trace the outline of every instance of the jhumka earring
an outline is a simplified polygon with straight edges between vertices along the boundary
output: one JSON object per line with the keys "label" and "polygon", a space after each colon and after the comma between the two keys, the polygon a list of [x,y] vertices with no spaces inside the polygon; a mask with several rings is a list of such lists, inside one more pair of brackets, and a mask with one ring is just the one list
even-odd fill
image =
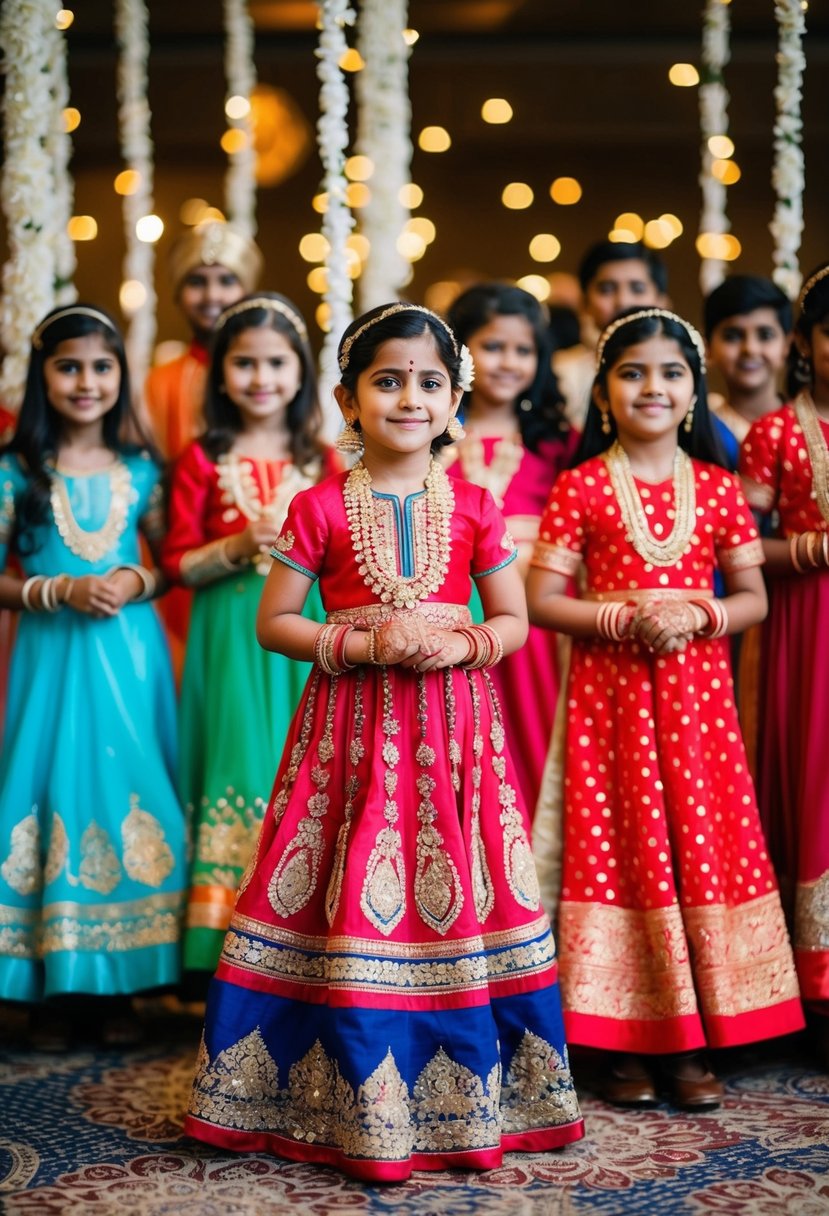
{"label": "jhumka earring", "polygon": [[694,404],[693,401],[685,416],[683,424],[685,432],[689,434],[691,433],[693,425],[694,411]]}
{"label": "jhumka earring", "polygon": [[356,453],[362,451],[364,445],[361,435],[354,426],[353,420],[348,419],[335,441],[334,446],[338,451],[345,453]]}
{"label": "jhumka earring", "polygon": [[452,441],[458,441],[465,437],[465,432],[457,416],[454,413],[449,419],[446,428],[446,432]]}
{"label": "jhumka earring", "polygon": [[601,430],[603,434],[607,436],[611,434],[612,431],[609,414],[609,410],[601,410]]}
{"label": "jhumka earring", "polygon": [[810,383],[812,376],[811,360],[800,352],[797,357],[794,370],[794,374],[797,380],[801,383]]}

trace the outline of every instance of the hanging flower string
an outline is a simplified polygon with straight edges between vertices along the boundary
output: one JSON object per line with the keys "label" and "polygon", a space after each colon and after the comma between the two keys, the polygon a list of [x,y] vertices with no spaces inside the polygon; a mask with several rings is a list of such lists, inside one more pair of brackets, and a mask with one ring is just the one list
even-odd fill
{"label": "hanging flower string", "polygon": [[321,5],[317,73],[320,84],[320,115],[317,125],[319,148],[323,169],[322,187],[327,196],[327,207],[322,220],[321,230],[328,243],[326,290],[322,299],[328,305],[329,323],[320,359],[320,397],[326,417],[326,431],[335,433],[339,425],[339,411],[333,406],[332,389],[340,378],[336,355],[339,338],[352,319],[352,283],[347,271],[347,241],[353,227],[353,220],[346,197],[347,184],[344,172],[345,156],[348,143],[348,88],[339,63],[347,49],[345,26],[354,24],[355,14],[346,0],[323,0]]}
{"label": "hanging flower string", "polygon": [[0,7],[0,43],[4,56],[3,132],[4,160],[0,197],[5,221],[9,256],[2,270],[2,301],[0,305],[0,341],[6,353],[0,373],[0,403],[16,410],[22,399],[32,332],[42,317],[54,305],[55,249],[49,237],[54,229],[54,197],[52,169],[48,146],[54,114],[48,56],[55,10],[49,5],[22,0],[4,0]]}
{"label": "hanging flower string", "polygon": [[239,98],[248,103],[245,110],[228,115],[230,129],[240,134],[228,150],[228,164],[225,180],[225,210],[228,218],[239,231],[251,239],[256,235],[256,162],[250,106],[250,99],[256,83],[254,59],[254,26],[248,10],[247,0],[224,0],[225,48],[225,70],[228,99]]}
{"label": "hanging flower string", "polygon": [[411,134],[411,109],[408,91],[408,59],[411,51],[402,37],[407,21],[407,0],[362,0],[358,27],[358,47],[365,66],[354,78],[359,109],[356,151],[371,161],[376,168],[370,180],[370,198],[360,213],[361,231],[369,242],[370,255],[363,269],[361,281],[361,308],[365,310],[397,298],[410,273],[409,264],[396,247],[410,212],[400,199],[402,188],[409,182],[412,151]]}
{"label": "hanging flower string", "polygon": [[131,317],[126,336],[126,346],[134,387],[140,388],[150,362],[156,329],[156,295],[154,287],[154,243],[137,239],[138,220],[153,213],[153,148],[150,131],[150,111],[147,96],[147,69],[149,49],[148,16],[145,0],[117,0],[115,16],[116,34],[119,47],[118,82],[120,149],[125,168],[132,175],[122,201],[126,249],[123,265],[122,309]]}
{"label": "hanging flower string", "polygon": [[802,279],[798,257],[803,227],[803,199],[805,164],[802,146],[802,125],[801,108],[803,75],[806,61],[801,44],[806,28],[804,7],[800,0],[776,0],[775,11],[779,29],[778,68],[778,81],[775,91],[776,115],[774,130],[774,163],[772,173],[772,183],[776,196],[776,206],[770,229],[775,242],[773,278],[776,284],[792,298],[797,296]]}
{"label": "hanging flower string", "polygon": [[[699,92],[700,119],[702,142],[702,159],[700,181],[702,200],[700,219],[700,239],[712,234],[723,234],[729,231],[730,225],[726,212],[726,185],[712,173],[715,158],[709,146],[711,137],[727,135],[728,119],[727,109],[729,97],[724,82],[724,69],[730,58],[730,12],[727,0],[707,0],[704,12],[701,63],[702,71]],[[725,278],[725,265],[722,260],[701,254],[700,287],[705,296]]]}
{"label": "hanging flower string", "polygon": [[65,113],[69,103],[66,37],[56,24],[52,22],[49,33],[49,67],[52,116],[46,147],[47,154],[52,164],[53,179],[52,236],[54,255],[54,287],[56,304],[72,303],[77,297],[74,281],[76,262],[75,246],[67,228],[72,215],[74,190],[69,164],[72,154],[72,141],[66,126]]}

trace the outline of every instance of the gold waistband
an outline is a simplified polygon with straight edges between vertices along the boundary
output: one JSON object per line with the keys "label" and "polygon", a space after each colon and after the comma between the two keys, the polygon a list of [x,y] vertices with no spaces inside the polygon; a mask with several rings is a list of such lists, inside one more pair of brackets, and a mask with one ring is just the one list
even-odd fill
{"label": "gold waistband", "polygon": [[411,613],[416,613],[431,624],[440,628],[453,629],[470,624],[472,618],[468,607],[464,605],[425,601],[418,603],[414,609],[398,609],[386,604],[370,604],[348,609],[336,610],[328,613],[326,618],[329,623],[347,623],[357,628],[368,629],[376,627],[390,620],[400,618]]}
{"label": "gold waistband", "polygon": [[602,592],[586,592],[583,597],[586,600],[601,602],[631,602],[638,603],[658,599],[689,600],[694,599],[713,598],[713,591],[709,589],[687,589],[654,587]]}

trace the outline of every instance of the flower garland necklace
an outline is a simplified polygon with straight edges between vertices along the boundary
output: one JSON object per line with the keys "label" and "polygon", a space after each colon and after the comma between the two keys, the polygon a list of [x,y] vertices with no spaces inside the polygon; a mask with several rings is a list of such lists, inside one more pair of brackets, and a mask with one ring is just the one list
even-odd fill
{"label": "flower garland necklace", "polygon": [[392,546],[384,537],[384,530],[379,519],[378,503],[373,496],[371,475],[361,461],[348,475],[343,492],[346,513],[351,533],[353,548],[359,563],[359,572],[365,583],[382,601],[396,608],[414,609],[418,603],[441,588],[448,572],[451,552],[451,522],[454,505],[454,495],[450,479],[441,465],[433,457],[425,483],[425,516],[422,532],[425,548],[425,559],[421,572],[408,578],[397,573],[396,555]]}
{"label": "flower garland necklace", "polygon": [[774,215],[769,227],[775,241],[772,280],[794,299],[802,283],[798,257],[803,227],[804,156],[802,145],[803,124],[801,110],[803,78],[806,62],[802,42],[806,29],[805,7],[800,0],[776,0],[775,11],[779,31],[778,62],[778,81],[774,91],[776,112],[774,127],[774,157],[772,181],[776,197]]}
{"label": "flower garland necklace", "polygon": [[[702,55],[702,78],[698,93],[702,142],[702,161],[699,181],[702,194],[702,205],[699,224],[699,236],[726,233],[730,227],[726,211],[727,190],[725,184],[713,174],[714,157],[709,148],[709,139],[727,135],[729,95],[724,84],[724,70],[730,59],[730,9],[722,0],[707,0],[703,20]],[[721,259],[703,256],[700,265],[700,287],[706,295],[723,281],[725,274],[725,264]]]}
{"label": "flower garland necklace", "polygon": [[465,480],[490,491],[499,509],[503,506],[503,500],[512,480],[519,468],[524,455],[524,447],[518,434],[503,437],[495,441],[491,463],[486,464],[483,440],[467,429],[467,435],[458,445],[458,457]]}
{"label": "flower garland necklace", "polygon": [[805,440],[812,469],[813,486],[818,507],[824,520],[829,521],[829,452],[814,401],[808,392],[802,391],[797,397],[794,403],[794,410]]}
{"label": "flower garland necklace", "polygon": [[675,565],[686,551],[696,525],[696,498],[693,467],[690,457],[677,446],[672,475],[674,502],[674,526],[664,539],[658,539],[652,534],[641,500],[627,454],[617,440],[605,454],[605,461],[626,531],[626,538],[640,557],[648,563],[665,567]]}
{"label": "flower garland necklace", "polygon": [[97,562],[109,553],[125,530],[129,505],[133,498],[130,472],[125,464],[118,460],[109,471],[110,499],[107,517],[100,528],[92,530],[83,529],[75,519],[64,477],[56,470],[57,475],[51,479],[50,502],[56,527],[67,548],[75,555],[88,562]]}

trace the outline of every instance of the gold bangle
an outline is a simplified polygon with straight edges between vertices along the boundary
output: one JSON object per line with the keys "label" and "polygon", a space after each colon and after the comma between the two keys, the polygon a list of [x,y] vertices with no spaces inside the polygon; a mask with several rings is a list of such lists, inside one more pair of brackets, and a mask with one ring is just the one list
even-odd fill
{"label": "gold bangle", "polygon": [[367,662],[372,665],[376,664],[376,628],[371,628],[368,632],[367,657]]}
{"label": "gold bangle", "polygon": [[798,558],[798,543],[800,538],[800,534],[795,534],[790,539],[789,546],[791,563],[795,571],[800,574],[806,573],[804,567],[800,565]]}

